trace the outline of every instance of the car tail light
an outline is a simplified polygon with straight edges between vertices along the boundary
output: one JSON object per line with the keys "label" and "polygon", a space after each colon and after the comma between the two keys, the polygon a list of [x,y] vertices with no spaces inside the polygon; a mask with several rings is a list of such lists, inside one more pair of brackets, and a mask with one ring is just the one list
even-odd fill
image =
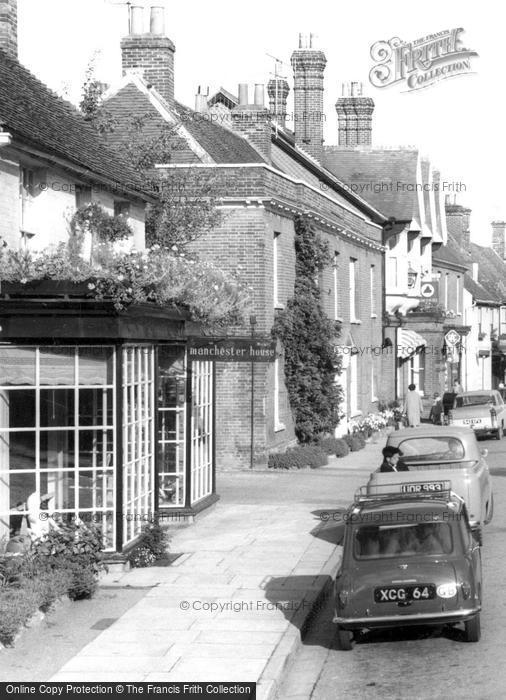
{"label": "car tail light", "polygon": [[341,607],[345,607],[348,601],[349,594],[349,590],[346,588],[339,590],[338,597],[339,603]]}
{"label": "car tail light", "polygon": [[497,424],[497,413],[495,409],[496,408],[491,408],[490,411],[491,421],[493,426],[495,427]]}
{"label": "car tail light", "polygon": [[469,599],[471,595],[471,588],[470,584],[466,582],[462,582],[461,584],[461,588],[463,596],[465,600]]}

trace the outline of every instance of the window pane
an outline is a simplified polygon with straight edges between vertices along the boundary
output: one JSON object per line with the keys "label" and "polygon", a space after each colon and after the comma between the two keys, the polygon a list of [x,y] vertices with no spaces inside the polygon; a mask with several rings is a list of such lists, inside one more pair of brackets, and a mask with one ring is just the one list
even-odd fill
{"label": "window pane", "polygon": [[9,503],[5,503],[2,497],[2,506],[1,510],[5,512],[5,506],[12,509],[22,509],[26,510],[26,502],[28,498],[36,489],[35,473],[13,473],[9,474],[0,474],[0,487],[4,494],[10,491]]}
{"label": "window pane", "polygon": [[79,426],[93,426],[112,425],[113,419],[113,393],[112,389],[79,389]]}
{"label": "window pane", "polygon": [[79,385],[104,385],[113,383],[113,347],[78,347],[79,361]]}
{"label": "window pane", "polygon": [[31,385],[35,384],[35,361],[36,355],[35,348],[31,347],[2,347],[0,350],[0,385]]}
{"label": "window pane", "polygon": [[53,496],[48,504],[48,508],[49,512],[59,512],[63,510],[75,508],[75,477],[73,471],[46,471],[41,473],[40,482],[40,494],[50,494]]}
{"label": "window pane", "polygon": [[112,508],[114,505],[113,472],[106,472],[79,471],[79,508]]}
{"label": "window pane", "polygon": [[113,434],[112,430],[85,430],[79,432],[79,468],[83,469],[113,467]]}
{"label": "window pane", "polygon": [[31,390],[25,391],[18,391],[0,392],[0,414],[2,417],[2,427],[19,428],[27,428],[25,427],[35,428],[35,391]]}
{"label": "window pane", "polygon": [[71,347],[42,347],[40,350],[40,385],[71,385],[75,383],[75,350]]}
{"label": "window pane", "polygon": [[69,427],[74,425],[74,389],[50,389],[52,390],[41,389],[40,394],[40,425],[42,428],[49,427]]}
{"label": "window pane", "polygon": [[42,470],[53,469],[74,469],[75,459],[74,445],[75,447],[74,431],[41,431],[40,436],[40,467]]}
{"label": "window pane", "polygon": [[8,433],[4,432],[0,434],[0,470],[28,470],[35,469],[35,432]]}

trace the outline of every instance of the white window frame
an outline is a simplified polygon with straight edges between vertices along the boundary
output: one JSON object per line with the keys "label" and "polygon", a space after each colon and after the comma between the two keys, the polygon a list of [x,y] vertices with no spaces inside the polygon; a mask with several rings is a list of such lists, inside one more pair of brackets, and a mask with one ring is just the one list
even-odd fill
{"label": "white window frame", "polygon": [[279,301],[279,241],[282,233],[275,231],[273,235],[273,300],[274,308],[283,309],[284,305]]}
{"label": "white window frame", "polygon": [[285,430],[286,426],[281,422],[280,417],[280,385],[279,378],[280,366],[280,362],[278,357],[276,357],[273,367],[274,375],[274,431],[277,432]]}
{"label": "white window frame", "polygon": [[358,406],[358,353],[353,353],[350,358],[349,369],[349,396],[350,416],[353,417],[360,414]]}
{"label": "white window frame", "polygon": [[376,267],[373,263],[370,266],[370,296],[371,314],[371,318],[377,318],[376,307],[375,283],[376,281]]}
{"label": "white window frame", "polygon": [[456,275],[456,311],[457,315],[462,315],[461,312],[461,305],[460,300],[461,302],[460,291],[460,275]]}
{"label": "white window frame", "polygon": [[448,309],[449,295],[449,273],[445,273],[444,294],[444,303],[445,309]]}
{"label": "white window frame", "polygon": [[338,288],[339,280],[339,253],[335,250],[333,261],[333,284],[334,306],[334,320],[340,321],[338,301],[339,297],[339,286]]}
{"label": "white window frame", "polygon": [[355,258],[349,258],[349,296],[350,318],[350,323],[361,323],[358,313],[357,292],[357,280],[358,260]]}

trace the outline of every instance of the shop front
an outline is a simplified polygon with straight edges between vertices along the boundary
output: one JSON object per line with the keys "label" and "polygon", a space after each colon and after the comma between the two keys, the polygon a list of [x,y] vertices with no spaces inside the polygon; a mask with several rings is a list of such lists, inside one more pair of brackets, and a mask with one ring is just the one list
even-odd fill
{"label": "shop front", "polygon": [[144,304],[120,313],[106,302],[61,300],[0,299],[0,541],[16,534],[23,522],[33,518],[33,503],[40,507],[45,498],[49,509],[37,517],[101,523],[106,550],[122,552],[134,543],[144,527],[159,512],[177,510],[179,518],[190,517],[216,500],[214,473],[214,383],[212,363],[188,358],[186,333],[188,317]]}

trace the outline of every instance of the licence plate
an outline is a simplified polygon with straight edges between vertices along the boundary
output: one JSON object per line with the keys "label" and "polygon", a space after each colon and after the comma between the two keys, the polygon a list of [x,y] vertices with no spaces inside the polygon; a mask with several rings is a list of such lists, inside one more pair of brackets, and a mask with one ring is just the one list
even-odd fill
{"label": "licence plate", "polygon": [[474,418],[476,419],[463,419],[463,423],[466,424],[471,425],[478,424],[482,422],[482,419],[478,418]]}
{"label": "licence plate", "polygon": [[401,486],[401,493],[414,493],[439,492],[444,491],[446,486],[445,482],[441,481],[441,482],[408,483]]}
{"label": "licence plate", "polygon": [[374,593],[374,599],[376,603],[401,602],[422,600],[430,600],[436,598],[436,590],[434,585],[430,584],[422,584],[414,586],[396,586],[375,588]]}

